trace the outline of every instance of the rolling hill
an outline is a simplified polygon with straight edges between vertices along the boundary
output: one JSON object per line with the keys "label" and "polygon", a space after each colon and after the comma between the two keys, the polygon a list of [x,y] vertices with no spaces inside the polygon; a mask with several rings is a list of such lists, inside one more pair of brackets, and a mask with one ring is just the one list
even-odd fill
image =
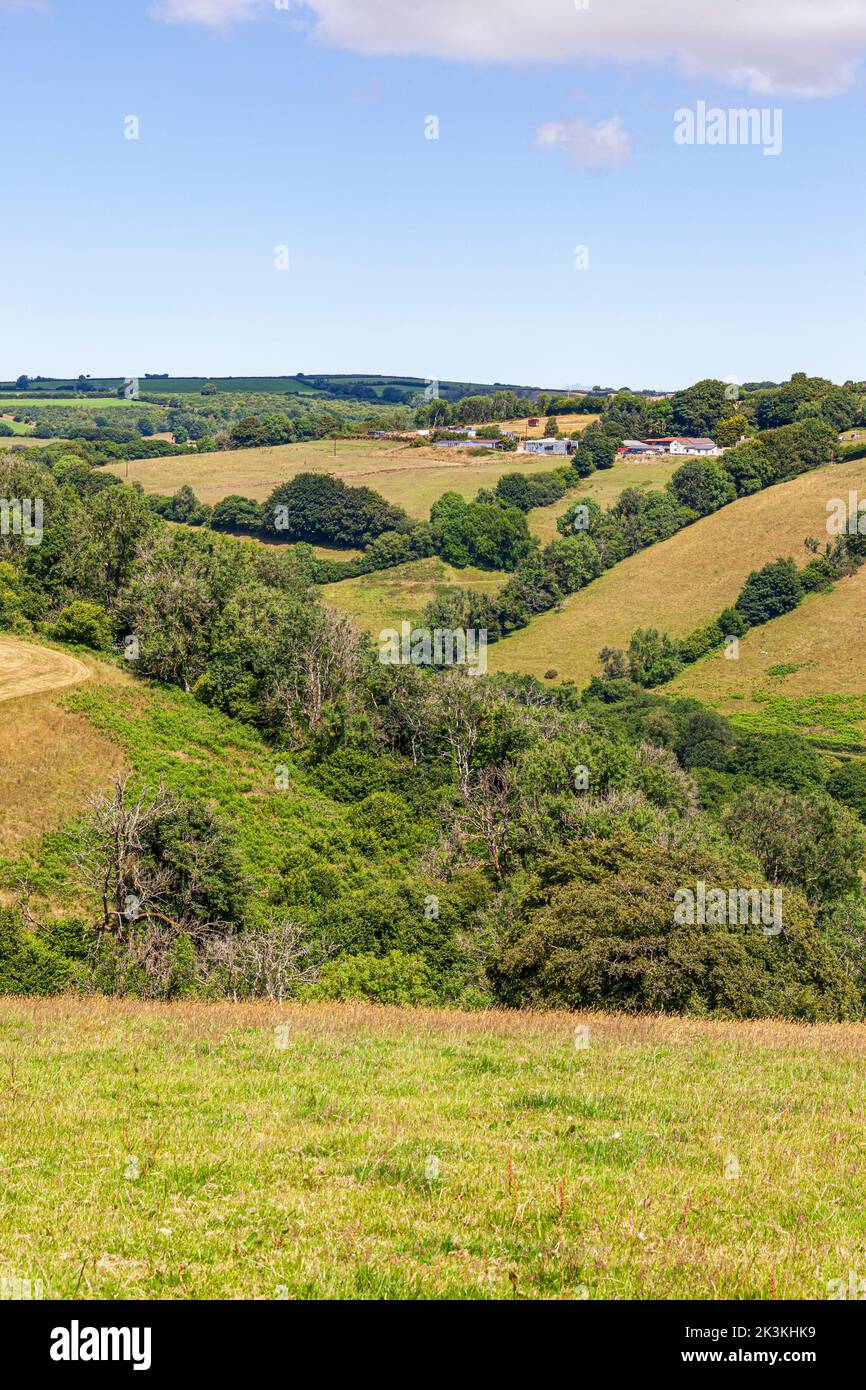
{"label": "rolling hill", "polygon": [[734,503],[614,567],[582,591],[566,599],[558,610],[543,614],[523,630],[489,648],[490,668],[543,676],[548,669],[556,669],[559,677],[584,684],[599,670],[598,651],[604,645],[625,646],[636,627],[655,626],[678,638],[686,635],[734,602],[749,572],[780,556],[791,555],[800,566],[809,559],[803,545],[807,537],[826,539],[826,504],[829,499],[866,486],[866,459],[824,467]]}

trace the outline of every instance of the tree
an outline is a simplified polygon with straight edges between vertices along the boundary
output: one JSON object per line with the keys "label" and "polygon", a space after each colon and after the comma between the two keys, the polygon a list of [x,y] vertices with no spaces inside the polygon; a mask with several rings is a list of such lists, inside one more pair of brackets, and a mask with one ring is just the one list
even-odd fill
{"label": "tree", "polygon": [[828,793],[840,801],[866,822],[866,763],[852,760],[843,764],[828,776],[826,785]]}
{"label": "tree", "polygon": [[736,491],[730,476],[720,464],[712,459],[692,458],[675,471],[669,483],[670,490],[681,504],[702,516],[710,514],[735,499]]}
{"label": "tree", "polygon": [[262,526],[263,510],[261,504],[253,500],[234,494],[225,497],[214,506],[210,521],[211,527],[216,530],[226,530],[257,531]]}
{"label": "tree", "polygon": [[149,920],[161,922],[175,931],[211,928],[241,921],[248,891],[235,847],[233,832],[203,803],[171,797],[163,786],[134,788],[132,774],[115,778],[111,792],[92,797],[78,864],[99,905],[94,929],[98,935],[130,936]]}
{"label": "tree", "polygon": [[303,473],[275,488],[263,506],[263,530],[268,534],[287,541],[307,541],[311,543],[346,545],[365,545],[385,531],[410,531],[411,521],[403,510],[386,502],[379,494],[366,487],[349,487],[342,480],[325,474]]}
{"label": "tree", "polygon": [[729,447],[738,444],[748,429],[748,420],[745,414],[738,412],[725,418],[720,419],[713,436],[715,443],[722,447]]}
{"label": "tree", "polygon": [[780,558],[757,571],[751,572],[734,606],[750,627],[766,622],[797,607],[803,595],[803,588],[793,560]]}
{"label": "tree", "polygon": [[708,851],[669,848],[643,840],[620,824],[606,835],[573,842],[544,856],[527,882],[519,886],[509,902],[510,920],[489,971],[498,998],[511,1007],[621,1010],[627,1012],[694,1013],[746,1018],[768,1015],[817,1019],[856,1018],[861,1002],[830,947],[819,936],[806,903],[795,890],[784,897],[782,934],[766,935],[759,924],[678,924],[674,914],[678,892],[700,880],[723,891],[755,892],[759,876]]}
{"label": "tree", "polygon": [[725,813],[724,820],[729,838],[753,850],[771,882],[802,889],[810,901],[835,899],[857,888],[866,848],[866,830],[854,814],[822,791],[795,794],[774,786],[749,787],[738,796]]}
{"label": "tree", "polygon": [[676,433],[691,436],[713,436],[721,418],[733,412],[727,397],[725,383],[715,379],[703,379],[687,389],[675,393],[671,399],[672,427]]}
{"label": "tree", "polygon": [[654,628],[636,629],[630,640],[628,654],[629,674],[634,683],[650,687],[662,684],[672,679],[683,667],[676,644],[665,634],[661,634]]}

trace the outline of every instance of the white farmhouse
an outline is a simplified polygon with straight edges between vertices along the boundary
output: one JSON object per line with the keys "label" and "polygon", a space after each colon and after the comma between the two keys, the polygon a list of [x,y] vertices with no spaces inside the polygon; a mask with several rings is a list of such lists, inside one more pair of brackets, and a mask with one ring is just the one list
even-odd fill
{"label": "white farmhouse", "polygon": [[700,437],[677,437],[670,442],[670,455],[690,455],[717,456],[721,454],[721,449],[712,439]]}

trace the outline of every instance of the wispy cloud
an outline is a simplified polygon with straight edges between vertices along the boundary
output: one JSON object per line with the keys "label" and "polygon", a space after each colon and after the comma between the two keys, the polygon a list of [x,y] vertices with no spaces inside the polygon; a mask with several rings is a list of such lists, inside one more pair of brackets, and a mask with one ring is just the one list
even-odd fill
{"label": "wispy cloud", "polygon": [[[585,9],[565,0],[419,0],[296,0],[298,5],[314,16],[313,36],[319,41],[369,54],[419,54],[466,61],[524,61],[573,62],[580,59],[630,62],[675,59],[689,74],[708,74],[756,92],[786,91],[811,96],[833,94],[851,85],[866,47],[866,0],[668,0],[662,5],[639,0],[591,0]],[[162,19],[218,26],[274,11],[273,0],[156,0],[152,11]]]}
{"label": "wispy cloud", "polygon": [[562,148],[573,165],[588,169],[598,169],[615,167],[627,161],[631,154],[631,137],[617,114],[607,120],[593,124],[578,116],[569,121],[552,121],[540,125],[535,131],[535,142],[537,146]]}
{"label": "wispy cloud", "polygon": [[257,12],[263,12],[263,0],[155,0],[150,12],[157,18],[169,22],[186,22],[221,28],[235,21],[254,18]]}

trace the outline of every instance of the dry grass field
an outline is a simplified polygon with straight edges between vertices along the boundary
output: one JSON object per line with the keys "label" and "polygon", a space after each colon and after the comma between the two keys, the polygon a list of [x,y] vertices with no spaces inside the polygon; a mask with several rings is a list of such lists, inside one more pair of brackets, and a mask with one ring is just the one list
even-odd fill
{"label": "dry grass field", "polygon": [[83,661],[66,652],[32,644],[7,636],[0,636],[0,702],[63,688],[87,679],[90,671]]}
{"label": "dry grass field", "polygon": [[461,570],[448,565],[436,556],[326,586],[321,589],[323,600],[347,615],[361,628],[375,635],[385,627],[398,628],[403,620],[419,622],[427,605],[433,598],[437,587],[444,585],[469,588],[484,592],[498,589],[508,578],[508,574],[469,567]]}
{"label": "dry grass field", "polygon": [[866,486],[866,459],[848,463],[832,464],[732,504],[670,538],[617,565],[584,590],[566,599],[560,609],[540,616],[524,630],[489,648],[490,668],[543,676],[547,669],[557,669],[559,676],[585,684],[599,668],[598,651],[603,645],[626,646],[634,628],[652,625],[680,638],[718,614],[736,599],[749,572],[780,556],[792,556],[800,566],[810,558],[803,545],[808,536],[826,540],[826,501]]}
{"label": "dry grass field", "polygon": [[[520,438],[544,438],[547,417],[542,415],[538,425],[529,427],[529,417],[515,418],[499,422],[503,431],[512,431]],[[561,434],[573,437],[583,431],[587,426],[600,418],[598,414],[575,415],[557,415],[557,424]]]}
{"label": "dry grass field", "polygon": [[45,1298],[442,1299],[826,1299],[828,1280],[866,1273],[866,1185],[863,1177],[866,1026],[704,1022],[646,1017],[404,1010],[366,1005],[148,1004],[102,999],[8,999],[0,1000],[0,1155],[0,1277],[42,1280]]}
{"label": "dry grass field", "polygon": [[188,483],[201,501],[212,504],[231,494],[241,494],[262,502],[277,485],[304,471],[331,472],[352,486],[369,486],[417,519],[428,519],[431,505],[447,491],[454,491],[471,501],[480,487],[493,487],[502,474],[519,471],[529,474],[551,470],[552,460],[491,452],[489,459],[469,456],[462,451],[439,450],[432,446],[416,448],[401,444],[340,440],[335,455],[331,441],[326,441],[131,462],[108,465],[119,477],[140,483],[146,492],[171,493]]}
{"label": "dry grass field", "polygon": [[768,694],[800,699],[816,695],[862,696],[866,691],[866,574],[863,570],[850,577],[837,582],[830,593],[809,595],[797,609],[747,634],[740,642],[738,659],[726,659],[718,652],[686,669],[665,689],[665,693],[689,695],[729,712],[756,707],[755,695]]}
{"label": "dry grass field", "polygon": [[104,787],[123,762],[117,746],[97,731],[90,722],[66,706],[65,689],[88,679],[99,685],[132,684],[132,677],[90,657],[78,657],[4,636],[0,638],[0,767],[0,859],[16,853],[48,831],[57,829],[83,807],[88,795]]}

